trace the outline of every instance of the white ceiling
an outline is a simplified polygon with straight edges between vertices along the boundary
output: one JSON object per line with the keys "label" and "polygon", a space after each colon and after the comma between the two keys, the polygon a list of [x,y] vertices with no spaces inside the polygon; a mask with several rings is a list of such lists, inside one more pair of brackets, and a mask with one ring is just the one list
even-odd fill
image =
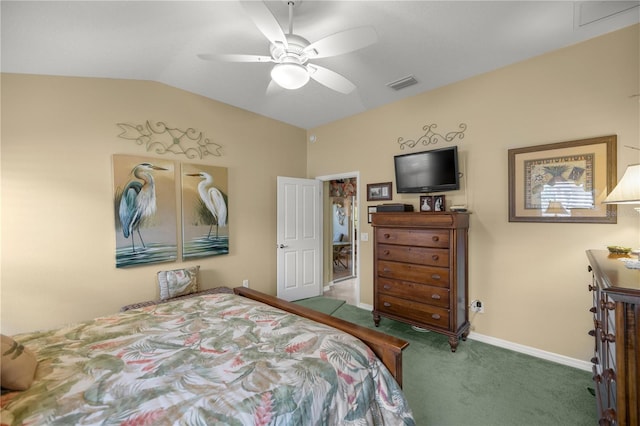
{"label": "white ceiling", "polygon": [[[220,63],[200,60],[196,55],[200,53],[236,53],[269,55],[269,44],[237,1],[65,1],[3,1],[1,5],[1,72],[151,80],[198,94],[307,129],[355,114],[625,27],[640,21],[639,1],[330,1],[304,0],[295,6],[294,32],[312,41],[343,30],[368,25],[373,26],[378,34],[378,43],[352,53],[313,61],[343,75],[357,85],[357,90],[348,95],[337,93],[312,80],[302,89],[266,95],[271,63]],[[287,32],[288,8],[284,0],[265,2]],[[385,84],[413,74],[419,84],[397,91]]]}

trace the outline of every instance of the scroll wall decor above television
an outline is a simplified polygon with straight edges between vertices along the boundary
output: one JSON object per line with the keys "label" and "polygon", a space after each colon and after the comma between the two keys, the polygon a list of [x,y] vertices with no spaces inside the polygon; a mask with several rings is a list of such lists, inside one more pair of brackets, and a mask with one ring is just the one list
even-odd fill
{"label": "scroll wall decor above television", "polygon": [[426,146],[438,143],[440,141],[452,142],[456,138],[463,139],[467,126],[465,123],[460,123],[458,127],[460,131],[452,131],[443,135],[434,131],[437,127],[437,124],[427,124],[422,127],[424,134],[415,139],[404,140],[402,136],[397,139],[397,143],[400,145],[400,149],[405,149],[405,147],[412,148],[420,144]]}
{"label": "scroll wall decor above television", "polygon": [[160,154],[172,153],[176,155],[185,155],[188,159],[201,158],[211,155],[218,157],[223,155],[220,153],[221,145],[215,143],[204,137],[203,133],[191,128],[183,129],[169,127],[165,122],[158,122],[154,124],[147,120],[145,124],[138,124],[116,123],[123,131],[117,136],[120,138],[135,141],[137,144],[145,147],[147,151],[154,150],[155,153]]}

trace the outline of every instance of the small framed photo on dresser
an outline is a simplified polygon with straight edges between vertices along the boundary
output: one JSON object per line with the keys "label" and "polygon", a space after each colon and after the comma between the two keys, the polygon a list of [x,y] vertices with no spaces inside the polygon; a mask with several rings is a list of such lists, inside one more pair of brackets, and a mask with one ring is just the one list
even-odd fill
{"label": "small framed photo on dresser", "polygon": [[377,212],[377,206],[368,206],[368,223],[372,223],[372,214]]}
{"label": "small framed photo on dresser", "polygon": [[445,202],[445,196],[443,195],[433,196],[433,211],[438,212],[442,212],[446,211]]}
{"label": "small framed photo on dresser", "polygon": [[432,212],[433,210],[433,196],[420,196],[420,206],[419,210],[422,212]]}

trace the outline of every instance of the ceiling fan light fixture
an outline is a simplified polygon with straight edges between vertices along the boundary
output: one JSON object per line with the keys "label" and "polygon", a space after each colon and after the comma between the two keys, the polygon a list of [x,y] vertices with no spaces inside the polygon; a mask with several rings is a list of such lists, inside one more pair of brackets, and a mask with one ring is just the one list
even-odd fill
{"label": "ceiling fan light fixture", "polygon": [[271,71],[271,78],[280,86],[286,89],[293,90],[298,89],[307,84],[310,78],[307,69],[303,66],[297,63],[286,62],[284,63],[276,64]]}

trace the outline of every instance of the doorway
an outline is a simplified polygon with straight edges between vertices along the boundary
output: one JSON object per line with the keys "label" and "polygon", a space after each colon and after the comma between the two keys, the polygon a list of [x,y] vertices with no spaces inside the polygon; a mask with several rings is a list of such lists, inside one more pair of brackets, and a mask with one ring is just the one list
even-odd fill
{"label": "doorway", "polygon": [[358,202],[358,173],[350,173],[341,175],[327,176],[317,178],[323,181],[324,231],[325,260],[324,271],[324,296],[344,300],[349,304],[357,306],[359,302],[359,286],[358,273],[359,267],[358,244],[358,219],[359,215]]}

